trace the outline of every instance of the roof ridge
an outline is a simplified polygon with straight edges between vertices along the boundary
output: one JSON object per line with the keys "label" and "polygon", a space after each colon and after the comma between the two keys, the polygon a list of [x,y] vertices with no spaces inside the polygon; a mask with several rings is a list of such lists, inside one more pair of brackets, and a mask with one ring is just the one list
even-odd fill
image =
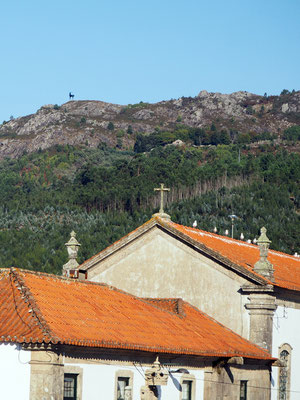
{"label": "roof ridge", "polygon": [[[206,234],[210,235],[217,239],[224,239],[228,241],[233,241],[233,242],[242,244],[246,246],[249,246],[253,248],[258,248],[257,244],[252,243],[248,243],[240,239],[232,238],[227,236],[221,235],[217,233],[206,231],[202,229],[192,227],[184,225],[171,221],[166,221],[167,224],[176,225],[178,225],[189,230],[202,232]],[[291,254],[285,253],[281,251],[269,248],[269,253],[273,253],[284,256],[293,258],[294,259],[296,258]]]}
{"label": "roof ridge", "polygon": [[[10,270],[10,274],[11,284],[13,284],[12,279],[17,287],[26,299],[28,304],[37,323],[42,332],[44,337],[47,336],[51,342],[55,343],[60,340],[54,336],[50,328],[44,318],[39,307],[38,306],[30,290],[21,276],[17,268],[11,267]],[[32,272],[34,271],[29,271]]]}
{"label": "roof ridge", "polygon": [[[253,270],[248,270],[243,267],[226,256],[223,256],[220,252],[216,250],[211,248],[205,244],[194,238],[188,235],[188,233],[183,230],[178,229],[176,225],[186,228],[182,225],[167,221],[161,221],[160,225],[166,229],[168,229],[172,233],[176,232],[177,235],[190,243],[201,251],[204,251],[208,255],[216,259],[220,262],[242,274],[248,276],[248,278],[257,280],[259,279],[258,283],[262,284],[269,283],[273,284],[267,279]],[[217,238],[221,238],[220,235],[213,236]],[[209,232],[203,231],[204,232],[210,234]],[[247,245],[253,247],[255,245],[252,246],[249,244]],[[195,229],[194,227],[189,229]]]}
{"label": "roof ridge", "polygon": [[[97,261],[97,258],[102,254],[105,256],[109,256],[114,248],[118,243],[122,243],[124,239],[132,237],[137,232],[144,233],[146,227],[151,227],[155,225],[158,225],[163,228],[169,228],[173,229],[182,234],[187,235],[187,234],[178,229],[180,227],[186,230],[189,230],[195,233],[200,233],[205,235],[209,235],[213,238],[230,242],[254,249],[258,249],[258,246],[252,243],[248,243],[239,239],[231,238],[227,236],[222,235],[196,228],[180,224],[173,221],[168,221],[159,217],[160,216],[156,216],[151,218],[147,221],[133,230],[102,250],[86,260],[81,264],[80,263],[79,269],[86,270],[89,268],[89,264],[94,260]],[[272,254],[288,258],[294,261],[294,256],[290,254],[285,253],[275,250],[271,249],[268,251]],[[255,276],[261,278],[259,279],[266,280],[262,275],[257,274],[253,271],[251,271]]]}
{"label": "roof ridge", "polygon": [[184,225],[182,225],[172,221],[167,221],[167,223],[178,225],[189,230],[197,231],[206,234],[210,235],[217,239],[223,239],[243,244],[247,246],[250,246],[254,248],[258,248],[256,247],[258,246],[252,243],[248,243],[242,240],[234,238],[227,236],[221,235],[217,233],[206,231],[202,229],[192,227]]}

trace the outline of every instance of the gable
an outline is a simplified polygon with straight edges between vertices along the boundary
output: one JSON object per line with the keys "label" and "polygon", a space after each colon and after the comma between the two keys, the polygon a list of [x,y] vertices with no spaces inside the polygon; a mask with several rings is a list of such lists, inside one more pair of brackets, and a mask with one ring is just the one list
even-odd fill
{"label": "gable", "polygon": [[242,296],[239,291],[241,286],[250,282],[242,276],[220,264],[156,226],[147,231],[101,260],[88,270],[88,279],[97,282],[104,282],[121,288],[138,296],[145,297],[180,297],[204,311],[246,338],[248,334],[249,317],[243,305],[247,300],[246,296]]}
{"label": "gable", "polygon": [[114,252],[118,250],[156,226],[164,230],[173,236],[191,246],[196,250],[215,260],[228,268],[260,285],[270,284],[280,288],[300,292],[300,258],[294,256],[270,250],[268,257],[274,268],[274,281],[271,281],[254,270],[254,265],[260,258],[258,246],[241,241],[193,228],[180,225],[163,218],[156,216],[138,228],[93,257],[83,263],[80,267],[80,271],[88,271]]}
{"label": "gable", "polygon": [[[243,270],[259,276],[261,276],[254,271],[254,265],[260,259],[259,249],[257,245],[250,244],[243,241],[237,240],[192,228],[169,222],[169,225],[173,227],[180,234],[184,235],[206,247],[207,251],[213,251],[216,257],[220,256],[225,258],[236,265],[240,266]],[[297,257],[276,251],[272,250],[269,250],[268,255],[268,259],[274,267],[274,282],[268,281],[264,276],[263,279],[268,283],[272,283],[278,287],[295,291],[300,291],[300,259]]]}

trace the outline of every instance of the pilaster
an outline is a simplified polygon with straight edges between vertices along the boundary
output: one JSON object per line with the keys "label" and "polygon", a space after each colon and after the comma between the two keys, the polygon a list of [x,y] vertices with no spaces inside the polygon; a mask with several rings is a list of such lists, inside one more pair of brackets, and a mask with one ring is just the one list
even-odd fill
{"label": "pilaster", "polygon": [[46,350],[42,351],[32,351],[30,365],[31,365],[30,388],[30,400],[63,400],[64,374],[64,365],[61,363],[60,356],[53,352]]}
{"label": "pilaster", "polygon": [[270,353],[272,353],[273,318],[277,306],[275,303],[276,298],[273,293],[273,285],[266,285],[261,287],[255,286],[247,286],[242,287],[242,291],[249,294],[248,299],[251,301],[244,306],[249,311],[250,319],[250,329],[249,340],[261,347],[266,349]]}

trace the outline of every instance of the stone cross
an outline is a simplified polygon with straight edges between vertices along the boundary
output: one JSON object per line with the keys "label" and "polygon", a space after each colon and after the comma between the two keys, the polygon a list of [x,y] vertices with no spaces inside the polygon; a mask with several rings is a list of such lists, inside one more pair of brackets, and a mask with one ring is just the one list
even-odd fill
{"label": "stone cross", "polygon": [[160,214],[164,214],[163,205],[164,207],[164,201],[163,197],[164,192],[167,192],[171,190],[169,188],[165,188],[163,183],[161,183],[160,186],[160,188],[154,188],[154,191],[160,191],[161,193],[160,209],[159,212]]}

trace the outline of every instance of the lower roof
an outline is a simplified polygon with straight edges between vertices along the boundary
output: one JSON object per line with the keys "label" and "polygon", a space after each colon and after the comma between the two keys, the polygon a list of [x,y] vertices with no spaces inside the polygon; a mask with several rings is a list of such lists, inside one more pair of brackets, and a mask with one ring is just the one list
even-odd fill
{"label": "lower roof", "polygon": [[239,356],[252,359],[273,360],[267,351],[253,344],[219,323],[201,311],[180,299],[143,299],[104,284],[69,279],[47,274],[11,268],[12,269],[0,269],[0,341],[20,343],[49,343],[104,348],[129,349],[153,352],[203,356],[204,357],[228,357]]}

